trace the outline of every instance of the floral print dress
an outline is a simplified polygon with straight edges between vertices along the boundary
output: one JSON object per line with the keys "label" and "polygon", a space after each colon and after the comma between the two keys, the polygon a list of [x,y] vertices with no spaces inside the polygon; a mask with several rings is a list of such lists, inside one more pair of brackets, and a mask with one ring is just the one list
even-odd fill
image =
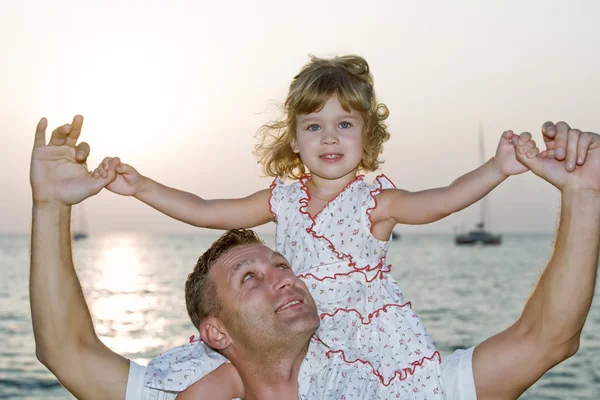
{"label": "floral print dress", "polygon": [[[363,176],[359,176],[349,184],[316,215],[312,216],[307,211],[310,195],[306,186],[309,176],[302,177],[299,181],[287,185],[276,179],[272,185],[271,211],[277,224],[276,237],[276,248],[292,265],[296,274],[305,282],[315,299],[321,320],[321,324],[315,335],[328,349],[326,357],[355,367],[368,376],[368,381],[377,380],[381,386],[389,388],[388,397],[378,390],[382,398],[390,398],[402,393],[410,393],[409,399],[444,399],[441,381],[440,355],[436,349],[421,320],[411,308],[411,303],[404,300],[401,289],[390,273],[392,267],[384,260],[390,243],[379,240],[372,235],[370,214],[377,205],[377,193],[395,186],[382,174],[371,184],[366,183]],[[364,393],[358,393],[352,398],[367,398]],[[337,361],[329,360],[329,366]],[[319,366],[314,364],[313,369],[318,370]]]}
{"label": "floral print dress", "polygon": [[[316,302],[321,320],[299,372],[298,390],[300,399],[375,399],[438,400],[445,399],[440,368],[441,357],[419,318],[411,308],[411,303],[404,300],[400,287],[390,274],[391,268],[384,260],[390,243],[376,239],[372,234],[370,214],[377,205],[376,195],[395,186],[382,174],[371,184],[366,183],[363,176],[359,176],[350,183],[315,216],[309,215],[307,209],[310,196],[305,183],[311,178],[307,175],[292,184],[285,184],[277,178],[271,186],[270,209],[276,223],[276,248],[291,264],[295,272],[307,285]],[[215,369],[227,360],[200,341],[191,340],[189,344],[171,350],[151,361],[146,370],[146,386],[162,390],[181,391]]]}

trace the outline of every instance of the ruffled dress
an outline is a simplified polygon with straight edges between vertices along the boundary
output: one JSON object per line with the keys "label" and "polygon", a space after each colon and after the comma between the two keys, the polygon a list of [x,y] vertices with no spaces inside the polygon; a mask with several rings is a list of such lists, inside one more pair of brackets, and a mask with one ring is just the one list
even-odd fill
{"label": "ruffled dress", "polygon": [[[382,174],[371,184],[364,182],[363,176],[359,176],[350,183],[314,217],[307,212],[310,195],[306,187],[309,176],[302,177],[298,182],[286,184],[277,178],[271,186],[270,208],[276,223],[276,248],[291,264],[296,274],[305,282],[316,302],[321,320],[300,370],[299,381],[299,397],[303,399],[398,399],[423,400],[445,399],[440,365],[441,358],[421,320],[403,297],[401,289],[390,273],[391,267],[385,259],[390,242],[379,240],[372,235],[370,214],[377,206],[377,193],[395,186]],[[199,341],[172,350],[160,356],[149,364],[146,375],[147,386],[180,392],[227,360]]]}

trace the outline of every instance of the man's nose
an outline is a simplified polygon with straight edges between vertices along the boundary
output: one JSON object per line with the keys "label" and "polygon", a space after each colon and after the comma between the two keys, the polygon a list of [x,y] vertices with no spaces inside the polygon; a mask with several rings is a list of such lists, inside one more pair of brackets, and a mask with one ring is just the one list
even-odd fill
{"label": "man's nose", "polygon": [[276,290],[279,290],[294,285],[296,278],[294,274],[289,270],[277,270],[276,274],[274,277],[274,285]]}

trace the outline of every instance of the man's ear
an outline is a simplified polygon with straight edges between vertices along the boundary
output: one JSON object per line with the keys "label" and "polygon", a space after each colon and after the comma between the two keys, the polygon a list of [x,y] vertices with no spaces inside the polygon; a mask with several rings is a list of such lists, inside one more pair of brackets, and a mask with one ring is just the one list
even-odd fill
{"label": "man's ear", "polygon": [[201,323],[199,332],[202,339],[206,344],[214,349],[219,350],[223,350],[227,348],[231,343],[231,338],[226,330],[223,325],[221,321],[213,317],[209,317]]}

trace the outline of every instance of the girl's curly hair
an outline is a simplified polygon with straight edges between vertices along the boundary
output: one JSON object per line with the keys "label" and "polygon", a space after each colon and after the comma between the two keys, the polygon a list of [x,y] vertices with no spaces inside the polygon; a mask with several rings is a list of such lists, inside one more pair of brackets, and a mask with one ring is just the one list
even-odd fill
{"label": "girl's curly hair", "polygon": [[362,159],[358,169],[366,171],[375,171],[383,161],[377,160],[383,149],[383,143],[390,138],[385,122],[389,114],[387,107],[376,100],[373,78],[365,59],[355,54],[327,59],[311,56],[311,61],[303,67],[299,74],[295,76],[290,86],[288,95],[282,110],[284,116],[280,119],[263,125],[258,132],[260,143],[256,145],[255,152],[263,166],[267,176],[298,179],[307,172],[299,155],[292,150],[291,143],[296,140],[297,115],[308,114],[320,111],[331,96],[335,94],[344,110],[349,111],[354,110],[360,113],[364,121]]}

